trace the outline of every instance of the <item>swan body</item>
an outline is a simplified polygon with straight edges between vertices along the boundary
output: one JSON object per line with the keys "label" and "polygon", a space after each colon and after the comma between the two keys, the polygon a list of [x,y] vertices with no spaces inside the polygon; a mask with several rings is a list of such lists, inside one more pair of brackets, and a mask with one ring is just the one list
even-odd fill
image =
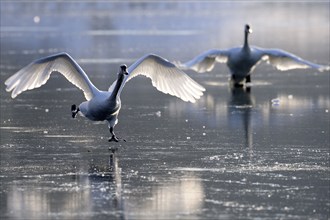
{"label": "swan body", "polygon": [[147,54],[139,59],[127,69],[127,65],[121,65],[117,80],[113,82],[108,91],[101,91],[95,87],[81,67],[77,63],[68,53],[60,53],[39,59],[29,64],[7,79],[5,82],[7,92],[11,92],[11,97],[14,98],[21,93],[25,91],[40,87],[45,84],[50,77],[51,73],[56,72],[61,74],[74,85],[83,91],[86,101],[81,103],[78,107],[72,104],[71,111],[74,119],[79,111],[87,118],[93,121],[108,121],[109,129],[112,136],[108,141],[116,141],[120,140],[115,135],[113,130],[118,121],[118,116],[121,106],[120,94],[125,84],[131,79],[139,75],[143,75],[151,79],[152,85],[165,94],[169,94],[177,97],[185,101],[193,103],[202,96],[205,89],[173,64],[161,57],[153,54]]}
{"label": "swan body", "polygon": [[251,82],[250,74],[261,61],[265,61],[281,71],[296,69],[314,68],[321,72],[330,69],[330,67],[317,64],[308,61],[286,51],[278,49],[266,49],[253,46],[249,46],[248,37],[252,31],[249,25],[245,25],[245,29],[244,42],[243,46],[231,48],[226,50],[211,49],[199,55],[186,63],[179,63],[179,67],[182,69],[191,69],[197,72],[204,72],[211,71],[214,67],[216,62],[226,63],[231,73],[231,80],[235,85],[239,86],[246,82]]}

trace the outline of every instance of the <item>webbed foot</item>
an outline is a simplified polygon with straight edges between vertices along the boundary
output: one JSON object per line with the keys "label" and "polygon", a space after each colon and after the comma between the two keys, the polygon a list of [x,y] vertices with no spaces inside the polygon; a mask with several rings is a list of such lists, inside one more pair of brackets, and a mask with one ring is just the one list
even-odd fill
{"label": "webbed foot", "polygon": [[112,135],[110,139],[107,141],[112,142],[113,141],[118,142],[122,140],[122,141],[126,142],[126,140],[125,139],[121,139],[116,136],[113,130],[115,129],[112,127],[111,126],[109,130],[111,135]]}
{"label": "webbed foot", "polygon": [[236,88],[241,88],[245,85],[241,83],[236,83],[235,81],[234,86]]}
{"label": "webbed foot", "polygon": [[122,141],[126,142],[126,140],[125,139],[121,139],[115,136],[115,135],[111,135],[113,136],[107,141],[112,142],[112,141],[117,142]]}
{"label": "webbed foot", "polygon": [[78,109],[74,103],[71,107],[72,117],[72,119],[73,117],[74,119],[79,111],[79,107]]}
{"label": "webbed foot", "polygon": [[111,135],[113,136],[108,140],[109,142],[116,141],[114,142],[119,142],[119,140],[115,135]]}

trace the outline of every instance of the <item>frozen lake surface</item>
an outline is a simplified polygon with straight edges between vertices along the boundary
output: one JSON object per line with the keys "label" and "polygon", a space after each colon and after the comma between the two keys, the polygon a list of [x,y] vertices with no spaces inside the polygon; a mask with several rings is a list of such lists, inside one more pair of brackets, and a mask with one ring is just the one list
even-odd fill
{"label": "frozen lake surface", "polygon": [[228,85],[228,69],[219,63],[211,73],[202,74],[186,71],[190,76],[206,88],[205,95],[195,104],[187,103],[159,92],[143,77],[129,81],[122,94],[122,108],[115,131],[119,137],[125,138],[128,142],[108,143],[109,132],[105,123],[94,123],[82,117],[71,118],[70,108],[73,103],[78,104],[84,100],[83,94],[56,73],[44,87],[23,93],[14,100],[5,91],[3,82],[19,69],[33,60],[56,52],[65,51],[71,54],[88,74],[96,86],[104,90],[114,81],[120,64],[130,64],[146,53],[156,53],[170,60],[185,61],[205,50],[213,48],[228,48],[242,44],[244,23],[250,23],[254,31],[250,39],[251,44],[262,47],[281,48],[317,63],[329,64],[329,3],[279,3],[181,2],[104,2],[35,3],[33,2],[1,2],[0,36],[1,56],[0,71],[1,83],[0,201],[0,219],[256,219],[329,219],[330,206],[329,129],[329,72],[320,73],[313,70],[299,70],[280,72],[267,65],[259,65],[252,76],[252,90],[230,89]]}

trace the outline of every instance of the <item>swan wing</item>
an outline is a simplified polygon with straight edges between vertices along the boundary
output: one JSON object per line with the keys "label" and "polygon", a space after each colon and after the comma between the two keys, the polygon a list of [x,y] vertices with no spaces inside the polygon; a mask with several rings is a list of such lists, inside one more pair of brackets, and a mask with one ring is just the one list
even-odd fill
{"label": "swan wing", "polygon": [[187,62],[182,64],[180,63],[177,65],[182,69],[191,69],[197,72],[208,72],[212,70],[213,69],[216,62],[222,63],[226,63],[228,59],[228,50],[222,50],[212,49],[207,51],[206,51],[191,60]]}
{"label": "swan wing", "polygon": [[31,90],[39,87],[45,84],[50,77],[51,73],[56,72],[60,73],[69,81],[83,91],[86,99],[89,100],[93,97],[98,90],[91,82],[86,74],[80,66],[76,62],[71,56],[66,53],[60,53],[54,55],[48,56],[37,60],[33,62],[26,66],[10,77],[5,81],[6,89],[7,92],[13,91],[12,92],[10,97],[14,98],[21,93],[27,90]]}
{"label": "swan wing", "polygon": [[316,69],[321,72],[330,69],[330,67],[317,64],[303,59],[293,54],[283,50],[277,49],[261,49],[259,48],[263,55],[262,59],[274,66],[279,70],[283,71],[287,70],[296,69],[301,69],[312,68]]}
{"label": "swan wing", "polygon": [[[169,94],[177,97],[185,101],[194,103],[198,99],[203,95],[204,87],[200,85],[179,69],[172,63],[159,56],[152,54],[147,54],[139,59],[126,70],[130,74],[126,76],[120,90],[121,91],[126,82],[135,77],[141,75],[145,76],[151,79],[152,85],[165,94]],[[116,80],[109,89],[109,91],[112,91],[116,82]]]}

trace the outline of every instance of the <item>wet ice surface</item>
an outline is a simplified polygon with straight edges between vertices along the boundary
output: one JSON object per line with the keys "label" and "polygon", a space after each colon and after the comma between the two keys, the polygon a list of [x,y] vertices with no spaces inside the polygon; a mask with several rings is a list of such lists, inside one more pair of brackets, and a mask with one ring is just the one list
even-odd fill
{"label": "wet ice surface", "polygon": [[[56,75],[42,88],[24,93],[13,100],[1,85],[0,206],[1,219],[234,219],[273,218],[296,219],[328,219],[330,210],[329,191],[329,73],[318,73],[313,70],[298,70],[280,73],[266,65],[259,66],[252,78],[253,85],[250,92],[243,89],[230,90],[227,83],[227,69],[219,64],[214,71],[204,75],[188,72],[197,81],[207,88],[207,92],[196,104],[184,103],[176,98],[161,94],[152,87],[147,79],[136,79],[126,85],[122,95],[123,104],[116,130],[118,137],[126,138],[127,142],[107,143],[108,135],[107,124],[91,122],[81,117],[72,120],[70,112],[71,104],[83,101],[83,95],[66,81]],[[33,59],[52,53],[64,50],[76,58],[97,86],[105,90],[115,78],[118,67],[121,63],[129,64],[145,53],[155,52],[171,60],[176,59],[186,60],[204,50],[215,47],[226,48],[241,44],[245,9],[263,14],[257,19],[253,12],[248,17],[254,30],[251,40],[254,44],[265,47],[280,47],[316,62],[329,63],[329,47],[328,4],[245,4],[241,5],[221,3],[196,3],[147,3],[141,4],[117,3],[81,4],[77,6],[61,4],[1,3],[1,84],[10,75]],[[270,8],[278,12],[278,16],[264,24],[262,20]],[[225,19],[230,11],[237,15],[231,20]],[[130,10],[129,14],[119,14],[117,9]],[[283,37],[281,31],[291,32]],[[291,21],[287,14],[295,14]],[[285,23],[281,22],[284,16],[288,19]],[[109,148],[119,148],[113,153]],[[15,13],[24,7],[23,13]]]}

